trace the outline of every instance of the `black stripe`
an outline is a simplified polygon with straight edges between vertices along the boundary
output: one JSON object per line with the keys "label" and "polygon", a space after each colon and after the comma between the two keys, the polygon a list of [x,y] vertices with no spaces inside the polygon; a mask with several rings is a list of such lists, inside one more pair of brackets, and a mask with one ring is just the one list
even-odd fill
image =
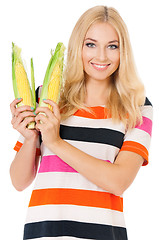
{"label": "black stripe", "polygon": [[35,93],[36,97],[36,101],[38,104],[39,92],[40,86],[36,89]]}
{"label": "black stripe", "polygon": [[148,106],[148,105],[152,106],[152,104],[147,97],[146,97],[145,101],[144,106]]}
{"label": "black stripe", "polygon": [[98,224],[86,223],[71,221],[42,221],[44,222],[29,223],[25,225],[24,232],[24,236],[23,240],[30,239],[34,239],[44,237],[52,237],[67,236],[80,238],[84,239],[109,240],[127,240],[127,232],[125,228],[106,225]]}
{"label": "black stripe", "polygon": [[121,147],[123,143],[124,134],[121,132],[109,129],[101,128],[94,128],[80,127],[76,127],[60,125],[60,135],[62,139],[72,140],[79,141],[92,142],[97,143],[108,144],[116,147],[121,148]]}
{"label": "black stripe", "polygon": [[[40,86],[39,85],[35,91],[36,99],[36,103],[38,103],[39,95]],[[39,140],[41,146],[42,141],[42,137],[40,131],[39,134]]]}

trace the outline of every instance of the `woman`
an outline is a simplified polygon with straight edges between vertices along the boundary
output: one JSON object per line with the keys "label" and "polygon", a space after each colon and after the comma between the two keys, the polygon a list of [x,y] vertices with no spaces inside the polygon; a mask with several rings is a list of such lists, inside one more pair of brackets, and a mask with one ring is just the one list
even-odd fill
{"label": "woman", "polygon": [[[68,49],[67,63],[64,75],[65,83],[61,96],[59,105],[48,99],[43,101],[53,106],[53,113],[47,108],[36,108],[36,117],[32,110],[27,106],[16,108],[16,104],[21,101],[17,99],[12,102],[11,109],[13,115],[12,124],[21,134],[20,138],[15,147],[18,152],[11,166],[10,173],[13,184],[17,190],[23,190],[32,182],[36,175],[39,162],[39,156],[41,151],[41,161],[30,202],[24,232],[24,239],[52,239],[56,238],[61,239],[92,239],[127,240],[127,234],[123,213],[123,194],[133,181],[141,166],[148,164],[148,150],[150,142],[152,125],[152,106],[144,93],[144,88],[137,75],[135,70],[129,38],[126,26],[118,13],[115,9],[102,6],[96,6],[86,11],[80,18],[74,28],[69,42]],[[27,123],[36,120],[36,130],[30,130],[26,129]],[[40,132],[42,140],[39,148],[39,137],[38,132]],[[41,88],[37,89],[37,94],[39,97]],[[39,113],[44,112],[46,116]]]}

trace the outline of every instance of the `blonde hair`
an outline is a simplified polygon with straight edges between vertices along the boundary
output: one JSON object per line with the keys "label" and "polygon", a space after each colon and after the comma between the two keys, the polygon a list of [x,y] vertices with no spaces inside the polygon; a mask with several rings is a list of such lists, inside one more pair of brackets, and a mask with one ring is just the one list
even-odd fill
{"label": "blonde hair", "polygon": [[140,108],[141,105],[143,105],[145,100],[144,87],[139,78],[136,71],[133,56],[127,28],[124,22],[119,14],[115,9],[111,7],[101,6],[96,6],[89,9],[80,17],[75,26],[72,32],[69,42],[68,46],[67,59],[66,65],[64,73],[64,88],[62,89],[61,96],[59,104],[61,110],[61,118],[65,119],[72,115],[79,109],[84,109],[87,111],[91,111],[85,105],[84,103],[86,95],[85,81],[84,74],[82,58],[82,49],[85,36],[88,30],[92,24],[99,22],[108,22],[114,27],[117,32],[119,37],[120,51],[120,63],[118,68],[115,73],[112,74],[112,79],[111,84],[108,90],[108,98],[105,106],[109,109],[113,120],[122,121],[128,128],[133,127],[138,123],[142,124],[142,118]]}

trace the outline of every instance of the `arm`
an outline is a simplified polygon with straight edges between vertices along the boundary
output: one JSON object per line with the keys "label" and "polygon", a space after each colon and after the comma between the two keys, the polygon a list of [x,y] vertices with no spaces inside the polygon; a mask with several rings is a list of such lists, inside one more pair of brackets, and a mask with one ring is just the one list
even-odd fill
{"label": "arm", "polygon": [[16,155],[11,165],[10,170],[10,174],[12,182],[15,188],[19,191],[21,191],[27,187],[33,180],[36,174],[39,158],[40,157],[36,157],[36,145],[38,137],[38,133],[37,130],[31,130],[26,127],[29,122],[35,121],[35,116],[32,109],[28,106],[23,106],[16,108],[16,104],[22,100],[16,99],[11,103],[10,107],[12,114],[12,120],[11,122],[13,126],[13,128],[17,130],[25,139],[23,145],[20,150]]}
{"label": "arm", "polygon": [[[91,156],[73,146],[60,138],[59,136],[60,114],[57,105],[51,101],[48,100],[44,102],[51,104],[54,109],[53,114],[48,108],[38,108],[36,112],[45,112],[46,116],[40,114],[36,116],[37,127],[41,132],[44,144],[60,158],[65,162],[92,182],[98,186],[116,195],[121,195],[128,187],[133,181],[139,169],[142,164],[144,159],[139,155],[135,153],[127,151],[123,151],[119,153],[114,164],[109,163]],[[38,123],[40,119],[44,123],[42,124]]]}
{"label": "arm", "polygon": [[124,191],[128,188],[133,181],[139,169],[143,162],[143,158],[139,155],[133,152],[123,151],[119,153],[114,164],[98,159],[87,154],[76,148],[70,144],[65,141],[61,139],[57,142],[53,144],[50,148],[55,154],[68,164],[78,172],[80,173],[89,180],[98,186],[116,195],[122,195]]}
{"label": "arm", "polygon": [[37,157],[36,154],[36,148],[37,138],[33,138],[30,140],[25,140],[20,150],[16,155],[10,167],[10,174],[13,186],[17,189],[15,190],[21,191],[23,190],[31,184],[34,179],[36,175],[39,159],[38,155]]}

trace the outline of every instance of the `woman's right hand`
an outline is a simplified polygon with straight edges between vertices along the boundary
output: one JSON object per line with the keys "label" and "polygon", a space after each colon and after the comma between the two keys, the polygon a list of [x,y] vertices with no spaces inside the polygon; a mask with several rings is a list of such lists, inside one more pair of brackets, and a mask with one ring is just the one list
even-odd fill
{"label": "woman's right hand", "polygon": [[35,117],[34,108],[33,110],[30,106],[24,105],[25,106],[16,107],[17,104],[23,100],[21,99],[15,99],[10,105],[11,112],[12,114],[12,118],[11,123],[14,129],[15,129],[21,134],[22,134],[25,139],[29,140],[34,137],[36,137],[38,136],[38,132],[36,129],[32,129],[32,130],[27,128],[27,125],[31,122],[35,121]]}

